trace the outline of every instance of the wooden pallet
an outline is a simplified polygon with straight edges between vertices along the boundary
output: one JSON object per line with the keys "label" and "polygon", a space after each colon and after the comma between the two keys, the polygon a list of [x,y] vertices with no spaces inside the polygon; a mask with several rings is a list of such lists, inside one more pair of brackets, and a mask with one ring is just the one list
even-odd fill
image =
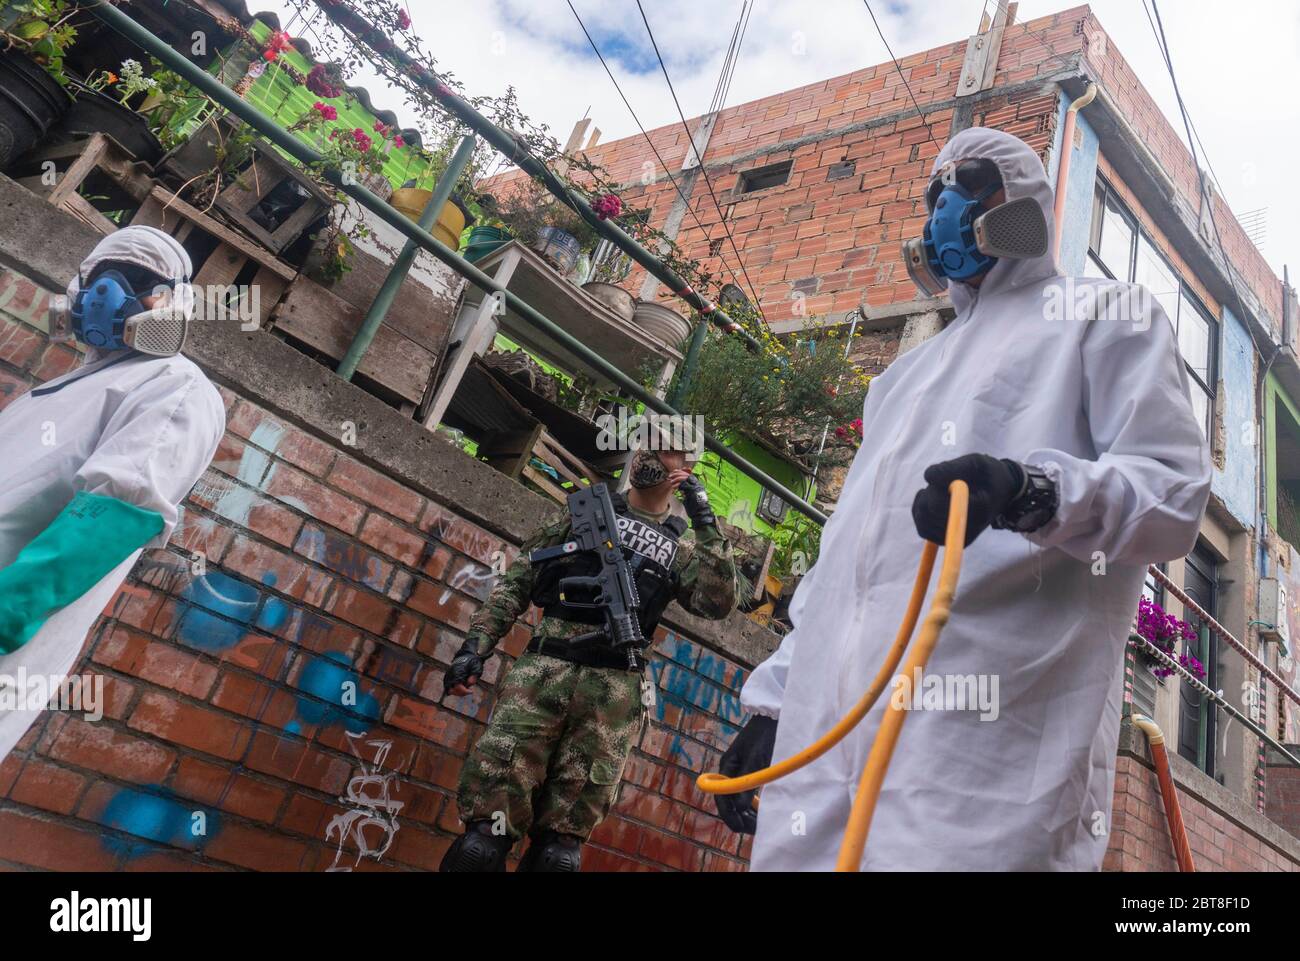
{"label": "wooden pallet", "polygon": [[[144,203],[153,185],[147,166],[139,162],[112,138],[104,133],[95,133],[88,138],[70,143],[51,146],[26,155],[10,172],[12,178],[53,205],[68,212],[104,235],[114,233],[121,226],[105,215],[102,210],[116,211]],[[98,203],[82,194],[83,189],[103,197]]]}

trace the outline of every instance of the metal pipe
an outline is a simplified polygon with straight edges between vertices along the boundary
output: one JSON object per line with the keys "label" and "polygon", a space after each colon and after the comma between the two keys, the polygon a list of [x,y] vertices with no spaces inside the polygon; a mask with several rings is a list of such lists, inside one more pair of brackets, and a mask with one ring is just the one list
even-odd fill
{"label": "metal pipe", "polygon": [[1129,638],[1129,643],[1157,659],[1166,667],[1176,673],[1199,693],[1246,727],[1298,768],[1300,768],[1300,759],[1270,735],[1261,727],[1226,701],[1220,694],[1212,690],[1165,652],[1140,635],[1132,634]]}
{"label": "metal pipe", "polygon": [[[343,379],[350,381],[366,351],[367,351],[406,278],[419,246],[413,239],[408,238],[385,278],[337,371]],[[420,229],[429,230],[437,219],[474,152],[478,142],[472,134],[462,139],[436,186],[417,223]]]}
{"label": "metal pipe", "polygon": [[1059,259],[1063,233],[1063,221],[1068,190],[1068,178],[1070,169],[1077,112],[1092,102],[1097,95],[1098,89],[1096,84],[1090,82],[1084,94],[1072,102],[1067,111],[1062,134],[1062,151],[1057,176],[1054,215],[1055,234],[1054,241],[1054,259]]}
{"label": "metal pipe", "polygon": [[1163,732],[1151,718],[1139,713],[1130,714],[1131,723],[1146,735],[1151,750],[1176,860],[1181,872],[1190,873],[1195,871],[1193,858],[1183,819],[1175,785],[1172,776]]}
{"label": "metal pipe", "polygon": [[698,369],[700,355],[707,331],[707,323],[702,320],[695,325],[690,339],[679,379],[675,389],[667,399],[673,406],[677,406],[688,393],[693,379]]}
{"label": "metal pipe", "polygon": [[547,189],[573,209],[599,233],[615,244],[701,315],[728,333],[741,337],[752,350],[763,352],[762,345],[719,307],[694,290],[686,281],[612,221],[598,217],[584,197],[567,186],[510,133],[500,128],[453,91],[425,66],[394,46],[391,38],[339,0],[317,0],[317,4],[332,22],[356,36],[377,54],[391,60],[405,76],[428,92],[452,114],[476,132],[526,173],[542,182]]}
{"label": "metal pipe", "polygon": [[[485,292],[499,293],[516,312],[652,410],[669,416],[678,412],[500,284],[460,256],[360,184],[345,181],[336,168],[326,168],[325,175],[336,186]],[[88,10],[155,57],[172,70],[303,163],[320,164],[325,159],[319,152],[301,141],[106,0],[91,0]],[[827,516],[711,436],[705,435],[705,446],[815,521],[824,525]]]}

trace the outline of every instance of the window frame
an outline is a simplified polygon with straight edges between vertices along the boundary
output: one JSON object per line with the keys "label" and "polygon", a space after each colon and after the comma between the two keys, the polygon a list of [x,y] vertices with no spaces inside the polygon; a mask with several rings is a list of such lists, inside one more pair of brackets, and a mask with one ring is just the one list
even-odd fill
{"label": "window frame", "polygon": [[[1202,428],[1207,439],[1211,439],[1217,406],[1217,383],[1221,358],[1222,325],[1163,252],[1152,235],[1104,177],[1098,176],[1095,184],[1092,216],[1086,257],[1109,279],[1136,284],[1138,258],[1143,240],[1161,261],[1169,274],[1178,284],[1178,310],[1175,316],[1170,317],[1180,357],[1193,388],[1199,390],[1206,398],[1206,418]],[[1126,275],[1119,279],[1101,255],[1108,201],[1130,229],[1132,235],[1129,244]],[[1184,302],[1188,304],[1207,325],[1206,378],[1202,378],[1187,359],[1178,340],[1181,329]]]}

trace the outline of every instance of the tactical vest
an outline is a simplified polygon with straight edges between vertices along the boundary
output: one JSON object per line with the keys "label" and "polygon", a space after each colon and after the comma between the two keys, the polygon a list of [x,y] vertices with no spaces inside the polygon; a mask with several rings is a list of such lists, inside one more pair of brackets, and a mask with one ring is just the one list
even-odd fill
{"label": "tactical vest", "polygon": [[[641,603],[638,609],[638,618],[643,635],[649,642],[664,611],[676,594],[681,579],[673,569],[679,541],[687,526],[685,519],[672,514],[659,523],[631,514],[625,500],[617,494],[610,494],[617,516],[621,546],[631,571]],[[604,623],[604,614],[598,609],[571,608],[559,600],[559,583],[561,579],[576,576],[591,576],[599,572],[599,560],[589,552],[578,552],[538,564],[531,599],[547,616],[575,623],[600,625]],[[577,597],[581,601],[592,600],[588,597]]]}

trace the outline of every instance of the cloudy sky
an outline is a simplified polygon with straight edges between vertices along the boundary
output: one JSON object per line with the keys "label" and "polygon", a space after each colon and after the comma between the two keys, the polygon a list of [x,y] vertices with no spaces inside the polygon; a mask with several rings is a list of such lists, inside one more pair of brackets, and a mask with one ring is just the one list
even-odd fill
{"label": "cloudy sky", "polygon": [[[1246,0],[1229,6],[1215,0],[1164,0],[1160,8],[1181,90],[1225,199],[1239,215],[1267,207],[1267,233],[1260,247],[1277,274],[1290,264],[1293,284],[1300,273],[1300,191],[1294,181],[1300,156],[1300,101],[1293,82],[1300,57],[1300,5],[1293,0]],[[407,0],[416,32],[439,61],[473,93],[499,93],[515,85],[523,111],[563,142],[574,122],[589,112],[606,141],[637,133],[634,122],[586,42],[565,0]],[[756,0],[727,102],[733,105],[889,60],[862,0]],[[686,116],[703,113],[709,105],[742,0],[642,0]],[[572,0],[647,129],[679,120],[634,0]],[[984,0],[871,0],[887,40],[898,57],[961,39],[976,31]],[[1133,0],[1093,0],[1091,10],[1181,134],[1182,128],[1171,84],[1142,4]],[[1068,0],[1021,0],[1018,20],[1025,21],[1073,6]],[[399,96],[383,94],[381,81],[358,74],[378,102],[404,115]],[[274,9],[288,22],[287,6],[278,0],[250,0],[251,9]],[[303,32],[300,20],[288,28],[295,36]]]}

